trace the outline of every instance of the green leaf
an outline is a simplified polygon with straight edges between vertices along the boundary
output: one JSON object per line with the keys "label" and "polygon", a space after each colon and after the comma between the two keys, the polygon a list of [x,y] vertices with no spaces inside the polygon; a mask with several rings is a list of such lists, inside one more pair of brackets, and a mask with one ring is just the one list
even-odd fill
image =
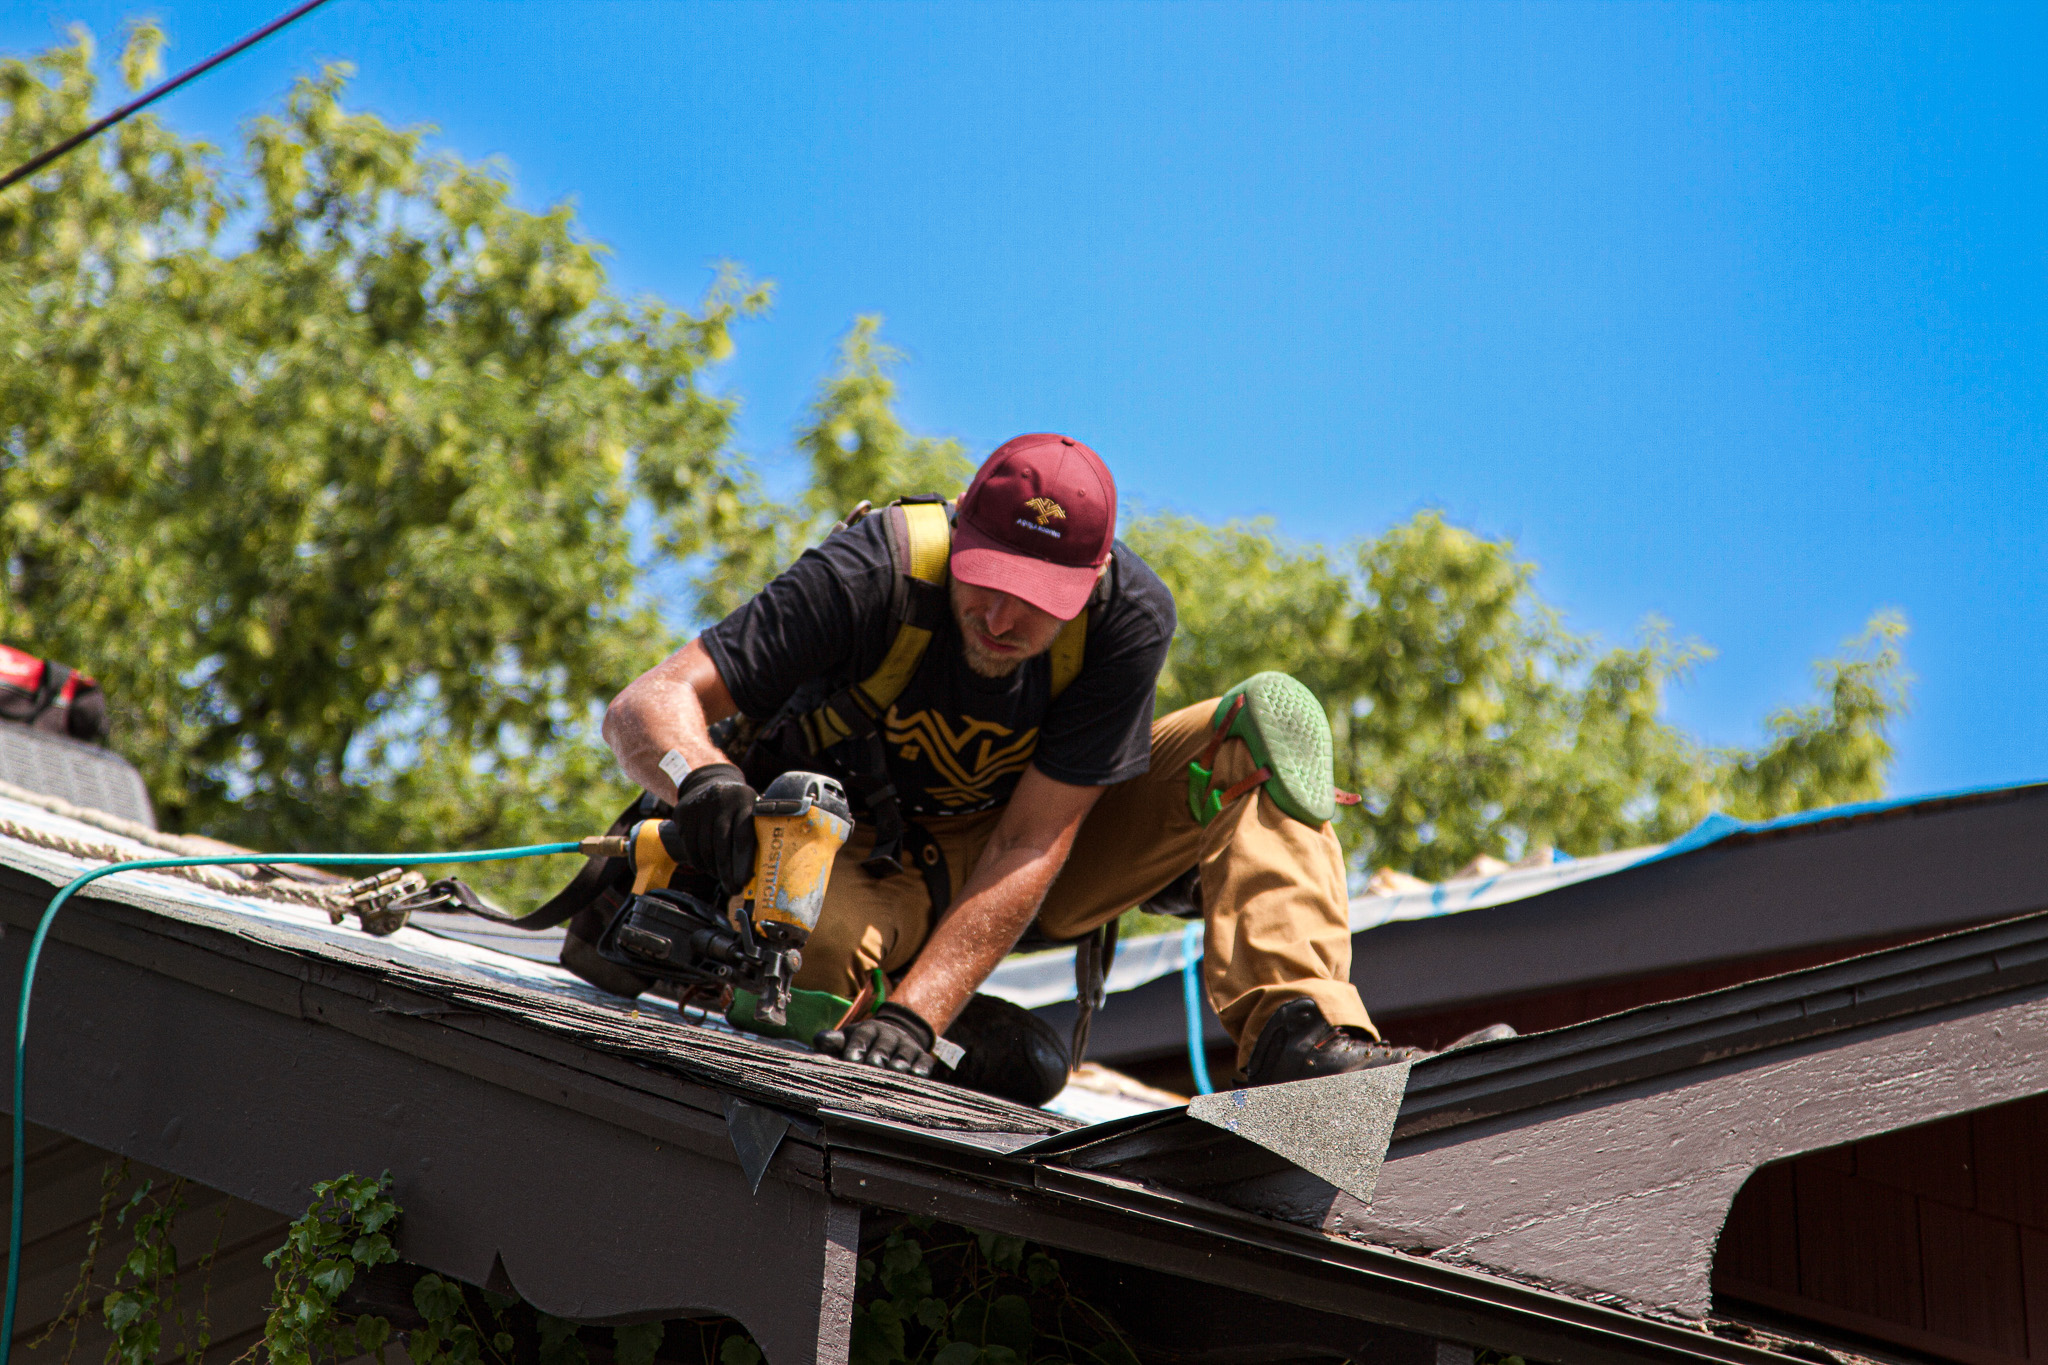
{"label": "green leaf", "polygon": [[981,1348],[972,1342],[962,1341],[955,1341],[944,1348],[933,1358],[932,1365],[975,1365],[982,1353]]}
{"label": "green leaf", "polygon": [[352,1259],[365,1265],[387,1264],[396,1261],[397,1257],[388,1236],[380,1233],[358,1237],[349,1251]]}
{"label": "green leaf", "polygon": [[905,1315],[899,1305],[885,1301],[870,1304],[856,1313],[857,1322],[874,1337],[880,1349],[889,1357],[903,1357],[906,1353]]}
{"label": "green leaf", "polygon": [[935,1297],[925,1297],[918,1302],[914,1310],[915,1320],[928,1329],[935,1331],[941,1331],[948,1325],[949,1317],[946,1305]]}
{"label": "green leaf", "polygon": [[412,1296],[416,1308],[427,1320],[445,1333],[447,1324],[451,1324],[462,1307],[462,1296],[460,1288],[430,1272],[415,1283]]}
{"label": "green leaf", "polygon": [[763,1357],[761,1350],[749,1337],[735,1334],[727,1336],[721,1344],[719,1350],[720,1365],[762,1365]]}
{"label": "green leaf", "polygon": [[988,1233],[978,1233],[977,1241],[984,1257],[998,1270],[1015,1271],[1021,1266],[1025,1249],[1024,1238]]}
{"label": "green leaf", "polygon": [[1006,1347],[1017,1352],[1028,1352],[1036,1337],[1029,1303],[1022,1296],[1011,1294],[997,1297],[990,1306],[987,1321],[987,1341],[989,1345]]}
{"label": "green leaf", "polygon": [[849,1365],[897,1365],[905,1359],[899,1324],[897,1337],[893,1342],[885,1330],[874,1321],[866,1309],[856,1307],[853,1315],[849,1349]]}
{"label": "green leaf", "polygon": [[108,1294],[103,1303],[103,1316],[108,1329],[118,1334],[126,1329],[142,1312],[143,1304],[133,1295],[116,1291]]}
{"label": "green leaf", "polygon": [[664,1334],[664,1325],[658,1322],[618,1327],[614,1329],[614,1359],[617,1365],[651,1365]]}
{"label": "green leaf", "polygon": [[955,1304],[952,1313],[951,1331],[953,1336],[979,1346],[985,1344],[987,1340],[989,1306],[987,1300],[977,1294],[970,1294]]}
{"label": "green leaf", "polygon": [[1027,1258],[1023,1268],[1025,1276],[1034,1289],[1041,1289],[1061,1278],[1057,1262],[1051,1257],[1042,1253],[1034,1253]]}
{"label": "green leaf", "polygon": [[901,1233],[891,1234],[885,1245],[882,1260],[884,1277],[901,1274],[918,1266],[922,1260],[922,1248],[918,1243],[905,1237]]}
{"label": "green leaf", "polygon": [[350,1261],[327,1259],[316,1263],[309,1275],[310,1282],[330,1300],[338,1299],[354,1280],[355,1268]]}
{"label": "green leaf", "polygon": [[359,1349],[365,1353],[380,1349],[391,1339],[392,1331],[388,1320],[380,1316],[364,1314],[354,1319],[354,1328]]}
{"label": "green leaf", "polygon": [[537,1314],[537,1323],[540,1342],[539,1365],[586,1365],[587,1353],[577,1334],[577,1324],[545,1314]]}

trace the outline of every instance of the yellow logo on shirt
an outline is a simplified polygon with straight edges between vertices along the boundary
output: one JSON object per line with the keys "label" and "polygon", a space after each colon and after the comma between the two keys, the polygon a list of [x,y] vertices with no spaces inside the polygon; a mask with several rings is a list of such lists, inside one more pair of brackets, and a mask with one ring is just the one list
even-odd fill
{"label": "yellow logo on shirt", "polygon": [[968,717],[959,718],[958,729],[948,718],[927,709],[900,717],[893,706],[884,719],[885,738],[904,762],[927,761],[943,780],[927,789],[926,795],[941,805],[959,808],[991,801],[996,783],[1026,767],[1034,750],[1038,732],[1036,726],[1020,735],[997,723]]}

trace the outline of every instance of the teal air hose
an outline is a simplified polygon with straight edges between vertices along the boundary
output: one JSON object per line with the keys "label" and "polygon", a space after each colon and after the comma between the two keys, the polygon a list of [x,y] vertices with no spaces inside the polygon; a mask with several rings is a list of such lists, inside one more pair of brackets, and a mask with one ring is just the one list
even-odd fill
{"label": "teal air hose", "polygon": [[[1204,1096],[1215,1092],[1207,1066],[1202,1005],[1201,967],[1205,925],[1201,920],[1186,924],[1183,933],[1183,994],[1189,1061],[1196,1093]],[[0,1357],[0,1365],[6,1365],[4,1357]]]}
{"label": "teal air hose", "polygon": [[306,866],[402,866],[499,861],[580,851],[577,843],[567,842],[468,852],[392,855],[386,854],[228,855],[153,859],[119,862],[84,873],[65,885],[53,898],[37,926],[28,951],[20,991],[14,1039],[12,1106],[12,1197],[4,1307],[4,1316],[0,1316],[0,1365],[9,1365],[16,1315],[25,1205],[25,1065],[31,988],[46,937],[58,912],[76,892],[99,878],[121,871],[220,865],[287,864]]}

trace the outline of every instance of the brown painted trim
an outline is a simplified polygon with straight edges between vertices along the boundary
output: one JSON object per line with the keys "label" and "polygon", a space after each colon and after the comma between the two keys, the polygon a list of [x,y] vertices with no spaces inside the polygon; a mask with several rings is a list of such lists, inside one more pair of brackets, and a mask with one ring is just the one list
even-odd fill
{"label": "brown painted trim", "polygon": [[[2029,1365],[2028,1358],[1990,1350],[1953,1337],[1753,1283],[1717,1276],[1714,1283],[1717,1310],[1723,1297],[1814,1322],[1967,1365]],[[1730,1316],[1739,1316],[1739,1305],[1729,1304]]]}
{"label": "brown painted trim", "polygon": [[1513,995],[1445,1011],[1390,1016],[1375,1010],[1375,1019],[1390,1042],[1439,1050],[1464,1035],[1502,1021],[1525,1035],[1568,1027],[1648,1005],[1670,1002],[1932,938],[1953,931],[1946,927],[1901,934],[1859,938],[1787,952],[1750,956],[1639,976],[1591,980],[1568,988]]}

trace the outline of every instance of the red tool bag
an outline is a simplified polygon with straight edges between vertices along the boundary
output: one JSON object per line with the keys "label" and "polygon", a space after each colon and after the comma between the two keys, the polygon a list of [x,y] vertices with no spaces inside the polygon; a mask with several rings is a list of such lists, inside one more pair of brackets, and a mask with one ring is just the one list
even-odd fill
{"label": "red tool bag", "polygon": [[108,730],[104,697],[94,679],[68,667],[0,644],[0,720],[24,724],[43,731],[87,741],[103,740]]}

